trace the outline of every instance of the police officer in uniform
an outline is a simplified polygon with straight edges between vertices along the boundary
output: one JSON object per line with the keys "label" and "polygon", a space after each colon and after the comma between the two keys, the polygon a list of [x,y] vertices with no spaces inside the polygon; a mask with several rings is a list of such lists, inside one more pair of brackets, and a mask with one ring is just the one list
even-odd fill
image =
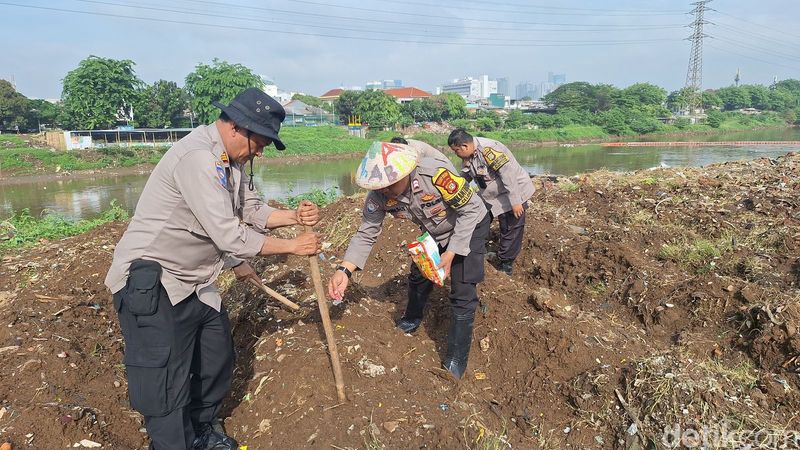
{"label": "police officer in uniform", "polygon": [[[234,362],[234,352],[229,320],[214,282],[223,269],[232,267],[238,279],[260,278],[244,259],[258,255],[281,254],[311,255],[320,251],[319,237],[314,233],[304,233],[293,239],[279,239],[268,235],[268,229],[294,224],[313,225],[319,220],[318,208],[308,201],[294,210],[277,210],[266,205],[254,190],[252,183],[252,159],[272,143],[280,150],[286,148],[277,135],[286,113],[281,105],[259,89],[251,88],[242,92],[227,106],[214,102],[223,112],[214,124],[198,127],[168,150],[154,169],[142,193],[133,218],[117,246],[105,283],[112,293],[125,344],[124,358],[131,406],[142,414],[151,440],[150,450],[175,450],[198,449],[237,450],[237,443],[214,424],[222,402],[230,388]],[[249,176],[242,168],[250,161]]]}
{"label": "police officer in uniform", "polygon": [[500,234],[498,254],[499,270],[511,275],[513,270],[513,264],[521,250],[524,231],[527,202],[536,191],[529,175],[519,164],[509,149],[498,141],[480,137],[474,137],[462,129],[454,129],[449,136],[448,145],[462,160],[462,173],[467,179],[475,181],[479,188],[479,194],[490,207],[492,215],[499,218]]}
{"label": "police officer in uniform", "polygon": [[446,163],[451,161],[446,155],[439,150],[427,143],[419,140],[411,139],[406,139],[402,137],[395,137],[390,140],[391,143],[400,143],[408,145],[417,150],[420,159],[426,157],[435,159]]}
{"label": "police officer in uniform", "polygon": [[[419,156],[415,149],[402,144],[375,142],[359,166],[356,183],[369,191],[363,209],[362,223],[350,242],[343,261],[329,281],[327,294],[333,299],[342,299],[353,271],[363,268],[382,227],[386,213],[398,218],[411,220],[432,236],[438,244],[441,257],[440,266],[450,278],[450,297],[452,317],[444,366],[456,379],[461,379],[466,370],[478,297],[476,285],[483,280],[485,247],[491,219],[483,202],[472,190],[465,179],[455,173],[455,168],[449,161]],[[415,331],[422,322],[423,310],[434,284],[423,276],[415,264],[411,264],[408,285],[408,303],[404,315],[396,324],[406,334]]]}

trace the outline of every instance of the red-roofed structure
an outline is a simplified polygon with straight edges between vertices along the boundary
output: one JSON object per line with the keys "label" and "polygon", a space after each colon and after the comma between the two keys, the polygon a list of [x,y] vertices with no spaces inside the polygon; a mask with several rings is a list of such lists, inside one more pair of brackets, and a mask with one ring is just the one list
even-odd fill
{"label": "red-roofed structure", "polygon": [[333,101],[338,99],[345,90],[341,88],[336,88],[328,91],[320,96],[319,98],[324,101]]}
{"label": "red-roofed structure", "polygon": [[433,95],[418,88],[412,87],[404,87],[400,88],[388,89],[383,92],[394,97],[397,99],[398,103],[407,103],[415,99],[429,98]]}

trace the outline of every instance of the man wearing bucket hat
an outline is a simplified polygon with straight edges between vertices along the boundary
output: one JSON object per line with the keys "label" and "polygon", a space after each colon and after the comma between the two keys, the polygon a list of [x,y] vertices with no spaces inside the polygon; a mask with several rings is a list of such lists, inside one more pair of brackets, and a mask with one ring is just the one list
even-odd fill
{"label": "man wearing bucket hat", "polygon": [[499,248],[497,254],[499,261],[498,270],[511,275],[513,270],[513,264],[521,250],[524,231],[527,203],[535,191],[530,175],[523,169],[509,149],[498,141],[480,137],[474,137],[462,129],[454,129],[449,136],[448,145],[462,160],[462,173],[467,179],[475,181],[479,188],[479,194],[490,207],[493,216],[498,217],[500,228]]}
{"label": "man wearing bucket hat", "polygon": [[[483,280],[485,246],[489,231],[490,217],[482,200],[471,189],[465,179],[456,174],[454,166],[447,160],[419,157],[417,150],[407,145],[375,142],[359,166],[356,181],[358,185],[369,190],[363,210],[362,224],[351,240],[343,261],[329,281],[328,296],[341,301],[353,271],[363,268],[382,227],[383,221],[387,213],[399,218],[412,220],[436,240],[441,254],[440,266],[451,279],[450,297],[452,316],[446,355],[443,365],[455,378],[461,379],[466,371],[475,312],[478,303],[477,284]],[[422,321],[424,307],[434,284],[424,277],[415,264],[411,264],[408,286],[408,302],[404,315],[396,324],[406,334],[415,331]]]}
{"label": "man wearing bucket hat", "polygon": [[[240,93],[227,106],[214,102],[223,111],[215,123],[197,128],[170,148],[154,169],[142,193],[133,218],[117,246],[104,284],[111,290],[125,344],[125,360],[131,407],[142,414],[151,440],[150,450],[202,449],[237,450],[237,443],[226,435],[215,418],[230,387],[234,362],[234,354],[229,319],[214,282],[222,270],[231,267],[239,280],[259,277],[244,259],[259,255],[282,254],[311,255],[320,251],[319,237],[314,233],[304,233],[293,239],[280,239],[267,235],[269,229],[290,225],[315,225],[319,218],[317,206],[306,202],[295,210],[277,210],[266,205],[253,188],[252,159],[272,142],[279,149],[285,148],[278,135],[285,112],[281,105],[259,89],[250,88]],[[249,160],[251,167],[250,176],[244,173],[243,168]]]}

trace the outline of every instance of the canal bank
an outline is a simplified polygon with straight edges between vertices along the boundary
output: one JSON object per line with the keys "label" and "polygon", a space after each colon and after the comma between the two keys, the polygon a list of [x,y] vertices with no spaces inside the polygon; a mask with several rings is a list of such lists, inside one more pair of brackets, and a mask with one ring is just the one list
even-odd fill
{"label": "canal bank", "polygon": [[[0,219],[8,216],[13,212],[28,208],[35,217],[49,210],[74,219],[98,217],[114,201],[130,213],[134,208],[152,166],[104,169],[81,172],[42,174],[24,177],[10,177],[0,182]],[[690,147],[604,148],[598,144],[566,147],[562,146],[519,146],[512,143],[511,147],[520,163],[530,174],[555,174],[569,176],[601,169],[619,172],[626,172],[655,167],[694,167],[727,161],[748,160],[764,157],[773,158],[799,149],[794,146],[754,146],[750,147],[700,146]],[[282,158],[258,158],[255,164],[255,182],[260,192],[268,199],[280,199],[312,191],[338,189],[342,194],[349,195],[357,191],[353,176],[362,153],[341,153],[335,156],[289,156]],[[800,129],[796,128],[705,135],[703,139],[716,142],[727,140],[770,140],[775,141],[800,140]],[[695,141],[701,139],[694,135],[686,138]]]}

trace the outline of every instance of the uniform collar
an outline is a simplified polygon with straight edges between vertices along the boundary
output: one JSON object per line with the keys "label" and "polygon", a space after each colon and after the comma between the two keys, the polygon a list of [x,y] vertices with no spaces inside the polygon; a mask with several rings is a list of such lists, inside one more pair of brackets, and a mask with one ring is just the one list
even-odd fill
{"label": "uniform collar", "polygon": [[[227,153],[224,146],[221,136],[215,122],[209,125],[205,125],[208,136],[212,143],[212,147],[211,152],[218,160],[222,161],[222,154]],[[228,156],[229,163],[231,167],[235,166],[238,167],[238,164],[234,161]]]}

